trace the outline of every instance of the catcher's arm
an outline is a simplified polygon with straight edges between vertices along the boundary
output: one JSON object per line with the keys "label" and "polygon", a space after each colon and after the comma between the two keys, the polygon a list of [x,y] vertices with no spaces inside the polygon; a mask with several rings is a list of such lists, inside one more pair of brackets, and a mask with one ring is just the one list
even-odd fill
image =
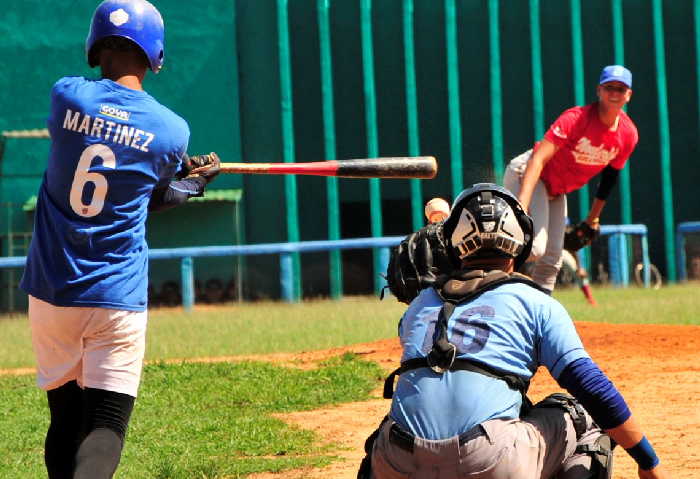
{"label": "catcher's arm", "polygon": [[556,379],[559,385],[565,389],[578,400],[599,427],[605,431],[615,442],[623,447],[639,466],[639,479],[663,479],[667,477],[653,448],[634,419],[632,414],[624,398],[607,376],[590,358],[586,357],[575,360],[564,368]]}
{"label": "catcher's arm", "polygon": [[638,475],[640,479],[664,479],[668,477],[664,468],[659,462],[659,460],[651,445],[646,438],[633,416],[630,416],[625,422],[618,426],[605,431],[615,442],[625,449],[638,464]]}

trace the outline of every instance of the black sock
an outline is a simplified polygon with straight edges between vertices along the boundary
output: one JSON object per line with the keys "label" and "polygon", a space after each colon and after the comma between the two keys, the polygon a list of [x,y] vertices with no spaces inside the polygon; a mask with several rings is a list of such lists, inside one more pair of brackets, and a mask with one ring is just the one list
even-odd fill
{"label": "black sock", "polygon": [[107,479],[112,478],[120,460],[123,442],[122,438],[113,430],[105,428],[100,428],[92,430],[83,441],[77,453],[75,472],[73,479]]}
{"label": "black sock", "polygon": [[76,453],[81,440],[83,414],[82,409],[82,391],[75,381],[70,381],[62,386],[46,392],[51,418],[45,441],[44,457],[49,479],[72,479]]}
{"label": "black sock", "polygon": [[86,388],[84,392],[84,415],[83,422],[85,437],[77,452],[74,479],[111,479],[119,463],[125,435],[135,398],[125,394],[90,388]]}

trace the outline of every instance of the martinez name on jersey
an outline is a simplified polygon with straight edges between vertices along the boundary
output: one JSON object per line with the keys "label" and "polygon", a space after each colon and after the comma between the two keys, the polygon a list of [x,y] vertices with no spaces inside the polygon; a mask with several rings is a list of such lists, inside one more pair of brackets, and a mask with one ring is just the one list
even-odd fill
{"label": "martinez name on jersey", "polygon": [[[148,146],[155,138],[155,134],[114,121],[104,119],[98,116],[93,117],[83,112],[66,109],[62,127],[67,130],[80,133],[117,144],[121,144],[145,152],[149,152]],[[128,120],[131,113],[103,103],[100,107],[100,114]]]}

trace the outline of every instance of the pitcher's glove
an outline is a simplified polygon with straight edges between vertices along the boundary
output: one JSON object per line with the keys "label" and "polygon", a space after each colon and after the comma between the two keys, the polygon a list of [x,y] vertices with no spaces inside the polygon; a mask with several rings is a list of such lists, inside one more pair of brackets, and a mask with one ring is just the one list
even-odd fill
{"label": "pitcher's glove", "polygon": [[599,237],[599,228],[592,228],[587,222],[583,221],[573,226],[567,226],[564,237],[564,249],[565,249],[571,252],[575,252],[584,247],[589,245]]}
{"label": "pitcher's glove", "polygon": [[220,172],[220,160],[218,156],[214,151],[209,154],[203,155],[196,155],[190,156],[185,154],[182,161],[183,165],[182,171],[180,173],[180,177],[197,176],[201,177],[206,180],[207,183],[211,182]]}
{"label": "pitcher's glove", "polygon": [[387,286],[398,301],[408,304],[419,294],[422,289],[432,286],[439,276],[453,272],[454,266],[449,256],[442,230],[444,222],[438,222],[426,226],[409,235],[398,245],[392,248],[386,274]]}

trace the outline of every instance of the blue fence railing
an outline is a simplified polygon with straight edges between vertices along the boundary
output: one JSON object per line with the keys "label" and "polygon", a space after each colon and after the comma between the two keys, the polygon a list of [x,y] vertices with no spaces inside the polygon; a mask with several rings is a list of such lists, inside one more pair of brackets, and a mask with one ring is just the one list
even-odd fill
{"label": "blue fence railing", "polygon": [[679,280],[683,281],[687,279],[687,270],[686,265],[687,259],[686,255],[685,238],[686,235],[692,233],[700,233],[700,221],[694,222],[683,222],[678,224],[676,232],[677,267]]}
{"label": "blue fence railing", "polygon": [[642,253],[643,275],[644,287],[650,287],[650,264],[648,248],[647,227],[642,224],[628,224],[626,225],[601,225],[600,232],[601,236],[608,236],[608,262],[611,282],[615,285],[622,286],[628,286],[630,281],[630,275],[628,257],[629,257],[628,244],[626,237],[628,235],[636,235],[640,237]]}
{"label": "blue fence railing", "polygon": [[[280,255],[280,285],[282,299],[288,302],[294,301],[293,286],[294,282],[292,262],[294,253],[316,252],[333,250],[381,248],[385,266],[388,262],[389,254],[388,249],[398,244],[404,237],[400,236],[282,243],[269,243],[245,245],[187,247],[149,250],[149,260],[181,259],[181,289],[184,309],[190,310],[194,303],[194,258],[205,257],[246,256],[251,255],[276,254]],[[625,235],[640,235],[642,242],[642,260],[645,266],[645,285],[649,286],[649,264],[647,240],[647,229],[645,225],[601,225],[601,235],[608,235],[609,255],[609,266],[613,283],[626,286],[629,282],[629,266],[627,262],[627,243],[624,239]],[[25,267],[26,257],[0,257],[0,269]]]}
{"label": "blue fence railing", "polygon": [[[183,305],[186,310],[190,310],[194,303],[194,287],[193,258],[204,257],[246,256],[268,254],[280,254],[280,285],[282,299],[288,302],[294,301],[293,286],[294,282],[292,262],[294,253],[317,252],[334,250],[382,248],[381,252],[384,263],[388,263],[389,254],[388,248],[397,244],[405,237],[401,236],[392,236],[388,237],[364,238],[337,240],[296,242],[286,243],[267,243],[246,245],[187,247],[149,250],[149,260],[172,259],[181,259],[181,286]],[[19,268],[24,267],[26,262],[26,256],[0,257],[0,269]]]}

